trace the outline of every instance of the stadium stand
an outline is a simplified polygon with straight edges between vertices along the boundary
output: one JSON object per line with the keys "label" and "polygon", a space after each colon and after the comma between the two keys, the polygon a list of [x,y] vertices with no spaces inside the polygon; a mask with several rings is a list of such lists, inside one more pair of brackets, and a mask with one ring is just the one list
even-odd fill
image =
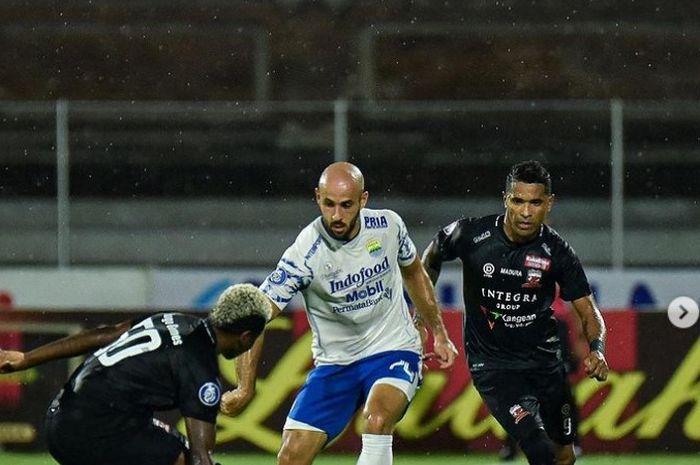
{"label": "stadium stand", "polygon": [[[551,166],[562,204],[553,219],[563,230],[579,232],[581,254],[589,263],[607,264],[609,250],[587,243],[604,242],[610,227],[610,98],[622,99],[624,110],[626,224],[630,240],[653,241],[660,231],[690,237],[700,221],[698,210],[700,155],[697,147],[700,91],[700,7],[682,2],[637,2],[626,10],[616,2],[473,2],[301,0],[258,2],[211,0],[200,1],[101,2],[97,6],[37,1],[0,2],[0,38],[11,45],[0,50],[2,61],[14,65],[0,68],[0,147],[2,238],[7,241],[0,263],[51,263],[55,260],[56,131],[55,100],[69,101],[71,227],[75,263],[210,264],[266,264],[293,235],[299,219],[316,214],[309,197],[320,168],[333,158],[336,139],[333,99],[349,100],[347,137],[349,157],[365,170],[374,205],[393,205],[403,213],[421,240],[462,206],[465,213],[482,212],[500,193],[504,168],[517,160],[537,157]],[[697,258],[662,245],[629,258],[629,264],[690,266]],[[179,247],[158,244],[164,237],[201,238],[181,241]]]}

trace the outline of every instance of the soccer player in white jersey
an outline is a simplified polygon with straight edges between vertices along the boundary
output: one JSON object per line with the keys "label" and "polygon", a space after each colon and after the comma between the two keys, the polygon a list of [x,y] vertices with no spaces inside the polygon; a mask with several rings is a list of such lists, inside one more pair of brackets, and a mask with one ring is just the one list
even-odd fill
{"label": "soccer player in white jersey", "polygon": [[[434,289],[401,218],[392,210],[374,210],[365,208],[368,198],[361,171],[351,163],[339,162],[328,166],[321,175],[315,194],[322,215],[304,228],[260,287],[273,304],[272,318],[277,316],[297,293],[302,292],[313,337],[312,349],[315,365],[297,396],[285,423],[281,447],[277,459],[279,465],[309,465],[328,443],[340,434],[361,407],[364,420],[361,452],[357,465],[390,465],[392,461],[392,436],[395,425],[402,417],[414,395],[421,379],[422,338],[414,326],[403,293],[405,286],[420,318],[431,327],[434,337],[433,351],[443,368],[450,367],[458,354],[446,331],[437,304]],[[254,347],[238,359],[237,367],[240,385],[222,397],[222,412],[235,416],[253,397],[256,369],[262,345],[260,338]]]}

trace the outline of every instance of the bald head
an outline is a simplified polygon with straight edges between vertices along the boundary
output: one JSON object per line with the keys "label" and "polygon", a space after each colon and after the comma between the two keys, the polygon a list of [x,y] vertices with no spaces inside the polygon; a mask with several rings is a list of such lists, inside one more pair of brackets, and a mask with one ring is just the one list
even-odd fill
{"label": "bald head", "polygon": [[364,178],[359,168],[352,164],[347,162],[335,162],[324,169],[320,177],[318,185],[319,189],[334,188],[344,187],[345,190],[349,190],[360,192],[364,191]]}
{"label": "bald head", "polygon": [[346,162],[337,162],[328,166],[322,173],[315,191],[317,204],[319,205],[326,230],[334,237],[341,240],[351,240],[359,231],[359,225],[358,220],[361,209],[365,207],[369,195],[364,189],[364,178],[358,167]]}

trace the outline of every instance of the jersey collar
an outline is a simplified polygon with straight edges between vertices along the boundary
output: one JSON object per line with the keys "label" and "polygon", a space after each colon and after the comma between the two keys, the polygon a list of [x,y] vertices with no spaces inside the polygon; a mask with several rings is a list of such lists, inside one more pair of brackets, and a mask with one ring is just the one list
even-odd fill
{"label": "jersey collar", "polygon": [[211,327],[211,322],[206,318],[204,319],[203,320],[203,324],[206,331],[211,341],[214,346],[216,345],[216,334],[212,326]]}

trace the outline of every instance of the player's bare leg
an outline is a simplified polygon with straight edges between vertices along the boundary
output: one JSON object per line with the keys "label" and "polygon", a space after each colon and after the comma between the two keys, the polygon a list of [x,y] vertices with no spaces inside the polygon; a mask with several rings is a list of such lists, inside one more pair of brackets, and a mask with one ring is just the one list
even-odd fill
{"label": "player's bare leg", "polygon": [[327,435],[324,433],[306,430],[284,430],[282,437],[282,445],[277,457],[277,461],[278,465],[310,465],[326,443]]}
{"label": "player's bare leg", "polygon": [[576,460],[576,458],[573,444],[566,445],[555,445],[556,453],[556,465],[573,465]]}
{"label": "player's bare leg", "polygon": [[174,463],[174,465],[186,465],[186,461],[185,454],[183,453],[181,453],[178,457]]}
{"label": "player's bare leg", "polygon": [[402,416],[407,406],[408,401],[404,392],[389,384],[375,384],[372,389],[363,411],[365,423],[362,439],[363,446],[357,465],[390,465],[393,461],[392,443],[393,439],[392,435],[396,424]]}

